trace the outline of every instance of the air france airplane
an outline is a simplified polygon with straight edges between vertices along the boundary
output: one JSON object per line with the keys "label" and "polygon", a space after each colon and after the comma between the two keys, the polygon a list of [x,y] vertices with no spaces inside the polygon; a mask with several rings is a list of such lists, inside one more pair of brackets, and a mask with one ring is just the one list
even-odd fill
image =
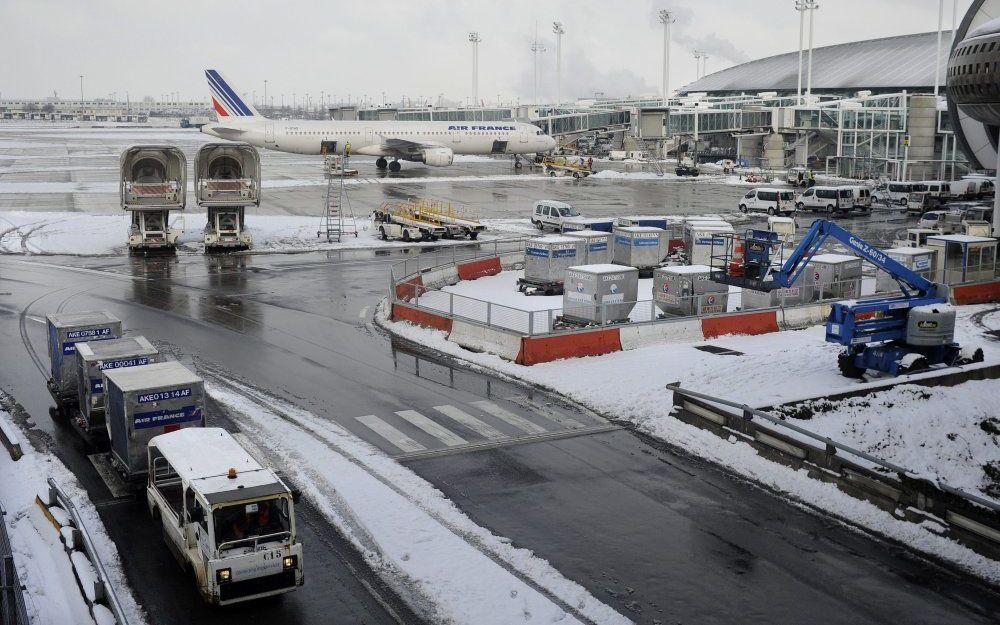
{"label": "air france airplane", "polygon": [[343,153],[349,143],[351,155],[377,156],[377,168],[400,171],[400,160],[421,162],[431,166],[452,166],[455,154],[530,154],[547,152],[555,147],[555,140],[536,126],[522,122],[344,121],[273,120],[260,115],[218,71],[210,69],[205,72],[218,122],[202,125],[201,132],[223,139],[249,143],[254,146],[278,151],[302,154]]}

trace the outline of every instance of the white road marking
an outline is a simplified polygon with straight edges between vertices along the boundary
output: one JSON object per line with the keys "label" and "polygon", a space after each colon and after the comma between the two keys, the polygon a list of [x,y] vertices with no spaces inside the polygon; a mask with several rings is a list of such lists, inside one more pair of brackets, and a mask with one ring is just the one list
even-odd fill
{"label": "white road marking", "polygon": [[423,445],[407,436],[396,428],[374,415],[359,416],[356,419],[402,451],[407,452],[421,451],[426,449]]}
{"label": "white road marking", "polygon": [[546,429],[539,425],[513,413],[498,405],[493,402],[484,400],[480,401],[469,402],[471,405],[529,434],[538,434],[546,432]]}
{"label": "white road marking", "polygon": [[367,317],[368,311],[370,310],[370,306],[366,306],[359,312],[359,318],[364,321]]}
{"label": "white road marking", "polygon": [[396,411],[397,415],[449,446],[466,444],[468,441],[448,429],[416,411],[410,410]]}
{"label": "white road marking", "polygon": [[485,438],[495,440],[508,437],[505,434],[494,428],[488,424],[465,412],[460,409],[450,405],[434,406],[435,410],[470,428]]}
{"label": "white road marking", "polygon": [[531,410],[561,425],[566,428],[575,429],[581,429],[585,427],[583,424],[565,415],[558,411],[536,403],[526,396],[522,395],[507,397],[506,399],[529,410]]}

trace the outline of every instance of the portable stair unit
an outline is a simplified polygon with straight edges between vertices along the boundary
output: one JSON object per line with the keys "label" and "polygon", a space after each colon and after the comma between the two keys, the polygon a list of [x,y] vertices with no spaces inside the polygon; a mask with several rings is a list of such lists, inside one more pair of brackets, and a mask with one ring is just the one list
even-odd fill
{"label": "portable stair unit", "polygon": [[130,253],[147,253],[155,251],[173,251],[181,231],[170,228],[170,211],[184,211],[186,200],[187,165],[183,152],[174,146],[158,145],[139,145],[126,148],[120,156],[120,193],[121,207],[132,214],[128,242]]}
{"label": "portable stair unit", "polygon": [[[349,156],[345,155],[341,162],[339,171],[335,169],[325,169],[325,175],[327,182],[325,209],[317,236],[326,238],[327,242],[340,242],[346,236],[359,236],[355,216],[346,192],[345,179],[345,172],[349,171]],[[331,153],[337,149],[334,145]]]}
{"label": "portable stair unit", "polygon": [[204,233],[205,251],[236,250],[250,249],[253,239],[245,228],[245,209],[249,206],[260,206],[261,175],[260,158],[256,149],[248,144],[236,143],[209,143],[202,146],[196,154],[194,166],[194,187],[197,205],[207,209],[207,222]]}

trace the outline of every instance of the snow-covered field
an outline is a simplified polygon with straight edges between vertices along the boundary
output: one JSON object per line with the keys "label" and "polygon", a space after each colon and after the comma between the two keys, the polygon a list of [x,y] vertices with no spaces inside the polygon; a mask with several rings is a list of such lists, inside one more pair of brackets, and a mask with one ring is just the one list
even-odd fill
{"label": "snow-covered field", "polygon": [[409,604],[433,622],[474,625],[508,625],[512,623],[613,624],[631,622],[601,602],[576,583],[565,578],[546,561],[475,524],[436,488],[374,447],[357,438],[337,424],[233,381],[218,377],[206,387],[215,399],[240,416],[241,434],[279,466],[285,468],[314,505],[354,543],[375,571],[379,572]]}
{"label": "snow-covered field", "polygon": [[[379,320],[392,332],[480,366],[559,393],[605,415],[632,423],[644,432],[730,468],[751,479],[788,494],[791,498],[828,511],[849,521],[951,561],[990,580],[1000,581],[1000,572],[995,563],[933,533],[931,529],[896,520],[871,505],[846,496],[831,485],[818,483],[801,473],[760,458],[751,447],[723,440],[670,417],[672,395],[664,384],[680,381],[683,387],[755,406],[770,406],[885,383],[879,380],[855,381],[841,377],[835,361],[841,347],[826,342],[823,326],[756,336],[728,336],[696,344],[665,344],[595,357],[558,361],[525,367],[488,354],[472,353],[446,340],[445,333],[386,320],[387,307],[381,307]],[[1000,329],[1000,311],[987,314],[976,324],[973,315],[993,310],[994,306],[960,306],[956,339],[964,345],[983,347],[986,365],[1000,363],[1000,343],[988,335],[989,330]],[[962,469],[957,466],[937,467],[936,449],[908,447],[897,458],[912,461],[925,474],[935,474],[946,480]],[[702,344],[740,352],[736,355],[717,355],[697,349]],[[895,439],[901,446],[912,441],[909,437]],[[923,462],[917,462],[909,453],[922,454]],[[925,372],[911,378],[933,375]],[[887,450],[874,455],[890,455]]]}
{"label": "snow-covered field", "polygon": [[[100,552],[103,564],[114,585],[132,624],[140,625],[146,622],[145,616],[134,600],[122,570],[117,549],[108,536],[94,506],[71,472],[53,455],[34,448],[21,436],[21,446],[25,456],[13,462],[5,450],[0,449],[0,500],[7,512],[6,523],[20,580],[26,586],[26,601],[31,623],[38,625],[81,625],[94,622],[75,580],[71,562],[60,541],[58,532],[45,516],[34,500],[37,494],[46,502],[48,489],[46,478],[53,477],[75,503]],[[0,409],[0,422],[15,432],[19,432],[7,413]],[[55,508],[54,515],[67,515],[62,509]]]}
{"label": "snow-covered field", "polygon": [[[129,217],[125,215],[93,215],[75,212],[46,212],[8,211],[0,213],[0,254],[28,254],[43,255],[62,254],[88,256],[125,254]],[[465,243],[466,239],[442,240],[430,243],[404,243],[400,241],[381,241],[369,218],[358,218],[358,237],[345,237],[341,243],[329,243],[317,236],[320,223],[320,217],[277,215],[256,215],[249,211],[246,217],[247,228],[254,240],[254,252],[299,252],[349,249],[453,245]],[[172,227],[183,229],[185,233],[178,239],[182,251],[203,252],[203,230],[207,222],[205,213],[186,213],[173,216]],[[480,242],[509,237],[513,232],[493,231],[480,235]]]}

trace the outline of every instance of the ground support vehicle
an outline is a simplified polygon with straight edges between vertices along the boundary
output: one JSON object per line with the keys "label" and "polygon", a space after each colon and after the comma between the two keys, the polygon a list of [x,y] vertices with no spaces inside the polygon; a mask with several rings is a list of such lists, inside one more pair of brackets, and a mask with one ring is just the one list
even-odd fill
{"label": "ground support vehicle", "polygon": [[180,148],[164,145],[136,145],[125,149],[120,156],[120,200],[122,209],[131,213],[131,222],[128,233],[128,247],[132,254],[148,254],[154,252],[174,252],[178,236],[183,232],[170,226],[170,211],[184,211],[186,202],[187,177],[186,158]]}
{"label": "ground support vehicle", "polygon": [[594,173],[587,165],[582,163],[582,159],[573,160],[565,157],[556,156],[543,158],[543,171],[551,177],[562,176],[571,176],[575,179],[585,178]]}
{"label": "ground support vehicle", "polygon": [[382,239],[400,239],[407,242],[412,241],[433,241],[445,236],[448,232],[447,228],[421,214],[418,208],[408,202],[385,202],[381,207],[373,212],[373,221]]}
{"label": "ground support vehicle", "polygon": [[302,543],[297,540],[295,511],[292,491],[275,473],[261,465],[227,432],[220,428],[190,428],[159,435],[150,440],[147,447],[149,472],[146,490],[147,503],[151,516],[161,524],[165,542],[182,567],[192,572],[202,597],[210,604],[225,605],[291,592],[304,583]]}
{"label": "ground support vehicle", "polygon": [[245,209],[251,206],[259,206],[261,182],[260,157],[256,149],[248,144],[236,143],[209,143],[202,146],[196,154],[194,165],[194,186],[197,204],[207,210],[207,221],[204,231],[205,251],[245,250],[251,247],[252,239],[245,227]]}
{"label": "ground support vehicle", "polygon": [[743,240],[743,259],[731,268],[732,254],[724,248],[721,269],[713,270],[712,280],[764,292],[792,287],[807,268],[808,263],[828,238],[832,238],[889,275],[900,287],[902,296],[858,301],[833,302],[826,326],[826,341],[845,346],[837,361],[844,376],[860,378],[870,369],[893,376],[929,368],[934,365],[960,365],[983,360],[983,350],[964,348],[954,341],[955,309],[947,304],[946,287],[935,284],[892,258],[884,252],[830,221],[817,220],[779,268],[775,268],[773,255],[780,250],[777,233],[760,230],[748,230]]}
{"label": "ground support vehicle", "polygon": [[762,187],[750,190],[739,202],[738,208],[742,213],[762,212],[772,215],[781,215],[790,216],[796,211],[796,205],[793,191],[774,188],[766,188]]}

